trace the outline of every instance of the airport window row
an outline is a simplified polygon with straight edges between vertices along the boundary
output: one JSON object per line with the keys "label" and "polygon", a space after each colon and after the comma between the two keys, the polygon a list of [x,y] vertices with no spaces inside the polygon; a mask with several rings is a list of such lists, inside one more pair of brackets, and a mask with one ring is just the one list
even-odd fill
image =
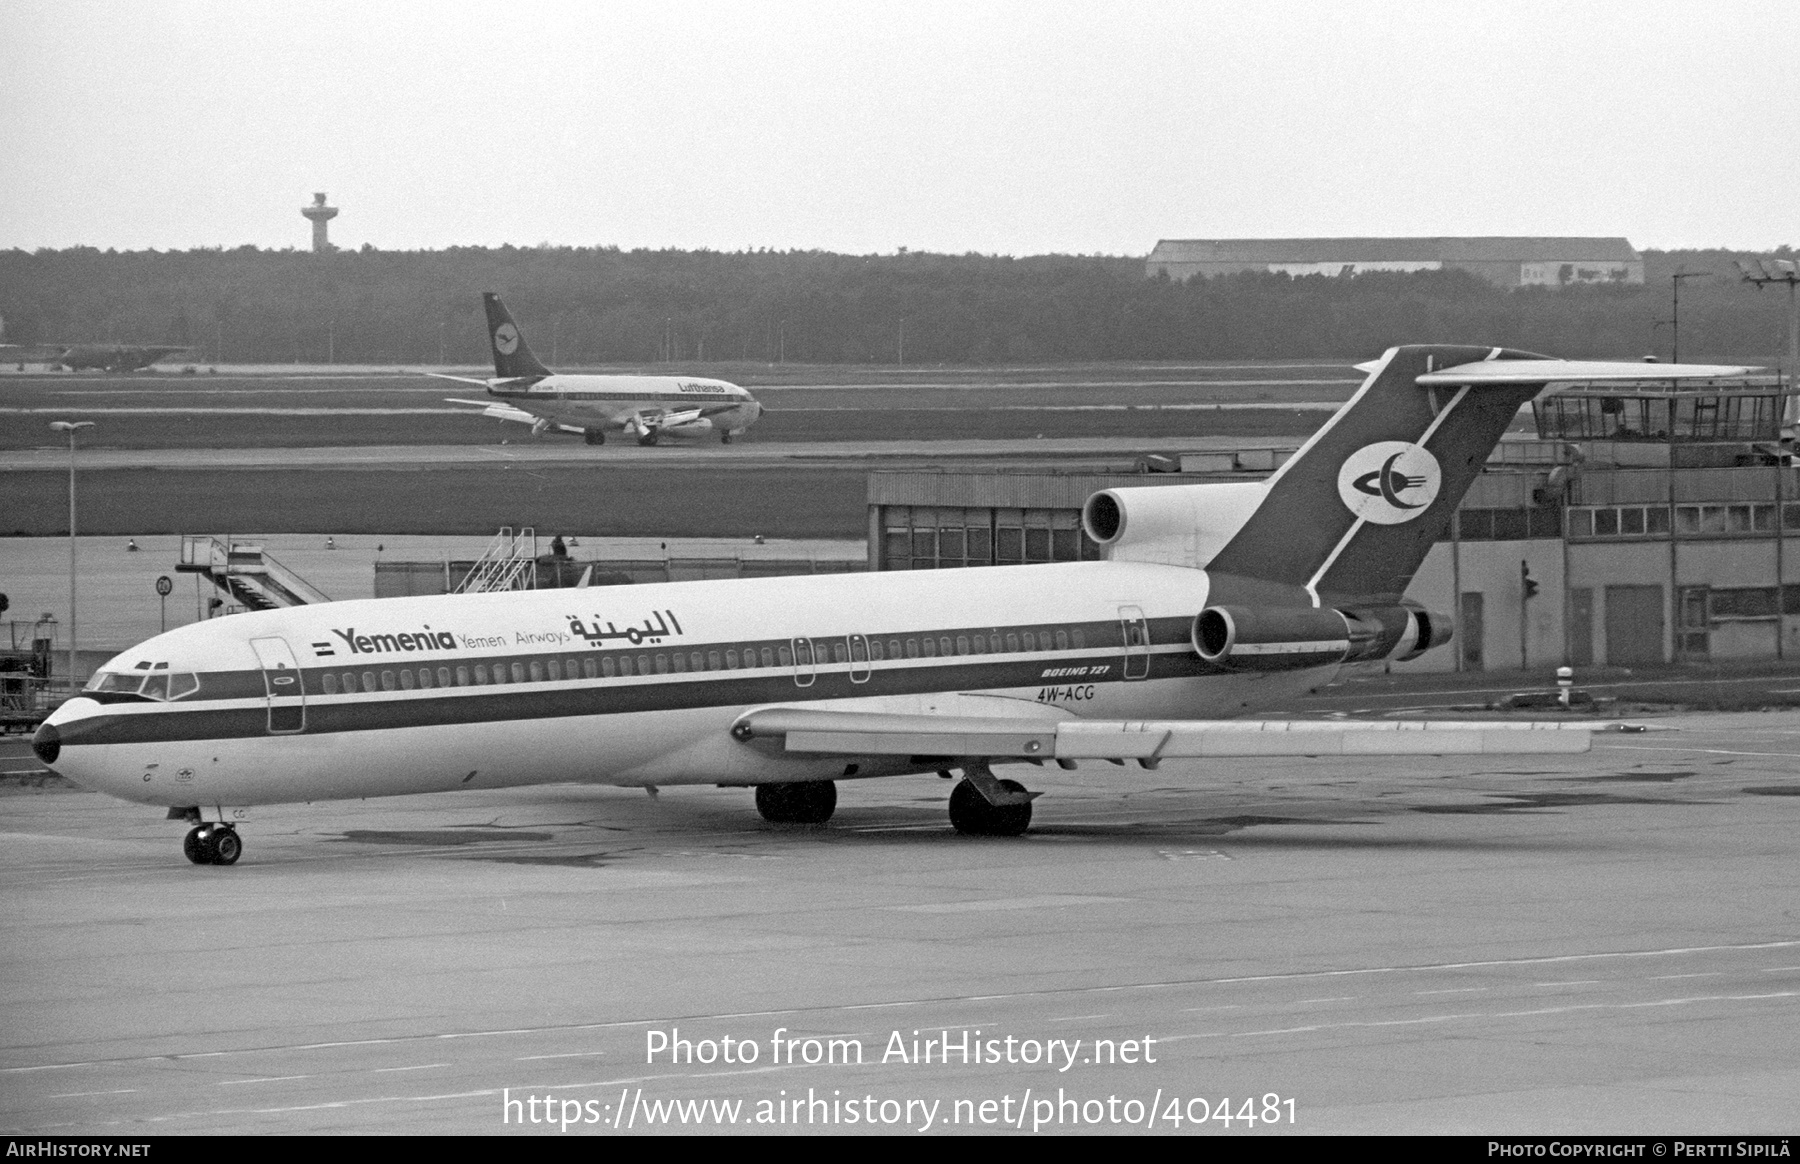
{"label": "airport window row", "polygon": [[1004,508],[937,506],[886,506],[883,513],[882,566],[888,570],[928,569],[1091,560],[1099,560],[1099,549],[1081,527],[1078,510],[1047,508]]}
{"label": "airport window row", "polygon": [[882,638],[860,635],[824,640],[799,639],[783,644],[745,644],[742,648],[555,656],[477,663],[321,673],[319,682],[324,694],[501,685],[657,675],[848,664],[855,668],[874,662],[962,656],[1087,649],[1088,633],[1082,626],[1064,626],[1033,629]]}

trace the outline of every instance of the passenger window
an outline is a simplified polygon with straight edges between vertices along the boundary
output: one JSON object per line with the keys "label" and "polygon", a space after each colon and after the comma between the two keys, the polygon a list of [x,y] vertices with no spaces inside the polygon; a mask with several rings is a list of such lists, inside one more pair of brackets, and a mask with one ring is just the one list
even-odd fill
{"label": "passenger window", "polygon": [[668,657],[664,654],[659,653],[655,657],[655,669],[657,674],[666,674],[670,672],[670,666]]}
{"label": "passenger window", "polygon": [[777,656],[779,661],[779,665],[783,667],[789,667],[793,665],[793,655],[790,646],[781,646],[778,650]]}
{"label": "passenger window", "polygon": [[1079,627],[1075,627],[1072,632],[1072,638],[1073,646],[1077,649],[1084,649],[1086,645],[1084,631]]}
{"label": "passenger window", "polygon": [[893,639],[888,641],[888,658],[897,660],[903,657],[903,649],[899,639]]}
{"label": "passenger window", "polygon": [[377,684],[374,673],[369,671],[362,672],[362,687],[365,692],[375,692],[377,689]]}
{"label": "passenger window", "polygon": [[922,638],[922,655],[927,658],[935,657],[936,653],[936,640],[929,637]]}
{"label": "passenger window", "polygon": [[459,686],[467,686],[471,685],[470,673],[468,667],[460,664],[456,669],[456,684]]}
{"label": "passenger window", "polygon": [[447,666],[440,666],[437,670],[437,687],[448,687],[452,685],[452,680],[451,669]]}
{"label": "passenger window", "polygon": [[671,669],[677,673],[684,673],[686,669],[686,660],[683,654],[679,652],[675,652],[672,657],[671,662]]}
{"label": "passenger window", "polygon": [[[546,661],[545,665],[547,678],[551,681],[558,681],[562,678],[561,667],[561,662],[557,659],[553,658]],[[571,677],[574,677],[571,671]]]}
{"label": "passenger window", "polygon": [[475,666],[475,686],[480,687],[486,687],[488,683],[487,663],[477,663]]}
{"label": "passenger window", "polygon": [[957,655],[966,655],[970,653],[970,644],[968,636],[961,635],[956,638],[955,646]]}
{"label": "passenger window", "polygon": [[869,645],[870,659],[878,661],[883,660],[883,647],[881,641],[877,639],[869,639]]}
{"label": "passenger window", "polygon": [[1035,635],[1031,632],[1024,632],[1022,636],[1022,642],[1023,650],[1027,652],[1032,652],[1037,649]]}
{"label": "passenger window", "polygon": [[726,664],[728,669],[738,669],[738,654],[735,649],[725,651]]}
{"label": "passenger window", "polygon": [[411,691],[414,687],[414,677],[413,672],[409,669],[404,669],[399,672],[400,688]]}
{"label": "passenger window", "polygon": [[[539,660],[532,660],[529,664],[529,678],[531,682],[545,682],[545,670],[543,662]],[[521,664],[514,663],[515,676],[519,675]],[[524,681],[521,677],[520,681]]]}
{"label": "passenger window", "polygon": [[772,647],[763,647],[761,650],[761,661],[763,667],[771,667],[775,666],[775,653]]}
{"label": "passenger window", "polygon": [[336,694],[338,689],[337,679],[334,674],[327,672],[322,675],[322,681],[323,689],[325,694]]}
{"label": "passenger window", "polygon": [[1069,646],[1068,633],[1064,630],[1059,630],[1055,632],[1055,645],[1057,650],[1067,650]]}
{"label": "passenger window", "polygon": [[622,655],[617,658],[621,676],[630,676],[634,675],[633,661],[632,657],[627,655]]}
{"label": "passenger window", "polygon": [[831,662],[836,663],[847,663],[851,660],[849,654],[845,651],[843,642],[833,638],[831,642]]}
{"label": "passenger window", "polygon": [[431,668],[420,668],[418,675],[420,689],[429,688],[433,686],[433,674]]}
{"label": "passenger window", "polygon": [[[175,673],[170,675],[170,700],[179,699],[198,690],[199,684],[196,676],[190,673]],[[326,678],[331,678],[327,672]]]}
{"label": "passenger window", "polygon": [[636,657],[637,671],[639,675],[648,675],[652,673],[652,669],[650,656],[646,655],[640,655]]}
{"label": "passenger window", "polygon": [[708,658],[710,669],[716,671],[721,669],[721,653],[715,650],[708,653]]}
{"label": "passenger window", "polygon": [[526,675],[525,666],[522,661],[516,661],[511,664],[512,680],[515,683],[522,683],[526,682]]}
{"label": "passenger window", "polygon": [[868,652],[865,640],[859,636],[850,641],[850,661],[857,663],[866,663],[868,659]]}
{"label": "passenger window", "polygon": [[382,691],[392,691],[396,689],[396,682],[394,672],[384,670],[380,675],[380,682]]}
{"label": "passenger window", "polygon": [[905,641],[905,656],[910,659],[919,657],[918,640],[910,638]]}
{"label": "passenger window", "polygon": [[615,677],[617,670],[614,658],[610,656],[605,656],[601,661],[602,669],[604,677],[610,678]]}
{"label": "passenger window", "polygon": [[593,679],[597,677],[597,666],[595,658],[591,656],[587,656],[582,659],[582,673],[585,678],[589,679]]}
{"label": "passenger window", "polygon": [[345,672],[342,677],[342,683],[343,691],[347,694],[354,694],[357,690],[358,684],[356,674],[349,672]]}
{"label": "passenger window", "polygon": [[975,634],[972,639],[972,652],[976,654],[982,654],[986,653],[986,639],[984,635],[980,634]]}

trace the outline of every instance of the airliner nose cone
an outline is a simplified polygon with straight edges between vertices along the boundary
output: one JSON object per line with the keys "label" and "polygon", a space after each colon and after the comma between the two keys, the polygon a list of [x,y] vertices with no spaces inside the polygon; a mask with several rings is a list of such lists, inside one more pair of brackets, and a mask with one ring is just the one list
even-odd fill
{"label": "airliner nose cone", "polygon": [[32,750],[39,760],[47,766],[54,764],[60,755],[61,745],[60,733],[54,725],[46,723],[41,725],[33,737],[31,745]]}

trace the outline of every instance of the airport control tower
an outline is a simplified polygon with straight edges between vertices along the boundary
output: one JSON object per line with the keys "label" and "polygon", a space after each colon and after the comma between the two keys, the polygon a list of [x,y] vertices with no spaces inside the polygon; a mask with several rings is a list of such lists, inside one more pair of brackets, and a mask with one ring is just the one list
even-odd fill
{"label": "airport control tower", "polygon": [[328,239],[328,222],[339,213],[337,208],[327,205],[325,192],[315,192],[313,204],[302,208],[301,214],[312,222],[312,248],[315,253],[327,253],[335,249]]}

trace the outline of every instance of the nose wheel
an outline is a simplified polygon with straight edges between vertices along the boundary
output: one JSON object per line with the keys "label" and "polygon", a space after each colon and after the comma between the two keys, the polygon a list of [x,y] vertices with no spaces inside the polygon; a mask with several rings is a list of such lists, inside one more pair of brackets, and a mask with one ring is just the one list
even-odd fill
{"label": "nose wheel", "polygon": [[235,864],[243,852],[243,843],[231,824],[204,824],[190,830],[183,842],[183,854],[194,864],[206,864],[227,866]]}

